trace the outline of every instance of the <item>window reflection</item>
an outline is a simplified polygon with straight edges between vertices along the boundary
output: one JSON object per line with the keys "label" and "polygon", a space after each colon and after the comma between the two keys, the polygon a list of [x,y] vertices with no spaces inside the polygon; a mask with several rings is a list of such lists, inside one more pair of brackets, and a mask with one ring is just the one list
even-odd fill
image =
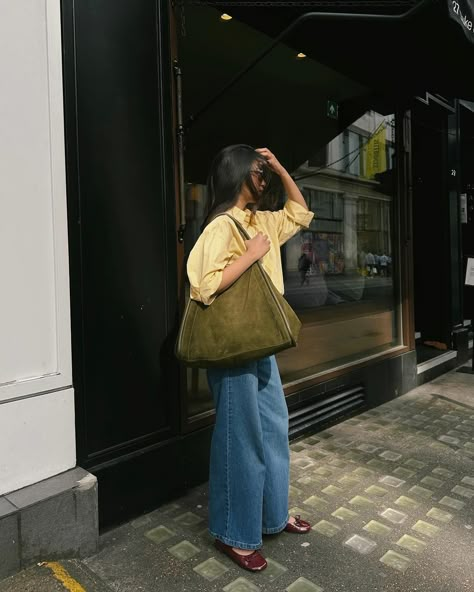
{"label": "window reflection", "polygon": [[397,343],[397,318],[394,301],[392,270],[391,213],[394,189],[395,119],[393,115],[382,115],[371,110],[358,119],[293,173],[311,209],[316,215],[309,229],[292,238],[284,247],[285,296],[301,317],[303,325],[298,348],[278,354],[278,359],[283,381],[288,382],[354,361],[362,357],[384,351]]}

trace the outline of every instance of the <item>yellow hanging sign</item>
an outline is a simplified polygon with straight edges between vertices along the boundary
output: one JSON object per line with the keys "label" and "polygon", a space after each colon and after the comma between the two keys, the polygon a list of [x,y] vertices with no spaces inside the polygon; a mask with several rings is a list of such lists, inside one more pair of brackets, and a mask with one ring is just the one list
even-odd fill
{"label": "yellow hanging sign", "polygon": [[369,179],[374,178],[375,174],[384,172],[387,168],[386,147],[386,129],[384,124],[368,141],[365,150],[365,177]]}

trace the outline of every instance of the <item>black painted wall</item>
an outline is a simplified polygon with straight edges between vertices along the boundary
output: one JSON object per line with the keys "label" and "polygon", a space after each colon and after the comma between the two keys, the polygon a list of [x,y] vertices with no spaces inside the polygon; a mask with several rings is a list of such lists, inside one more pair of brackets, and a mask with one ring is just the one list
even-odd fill
{"label": "black painted wall", "polygon": [[164,2],[144,0],[62,0],[68,195],[70,248],[74,384],[76,392],[78,463],[93,469],[107,462],[117,462],[124,455],[172,437],[178,430],[177,396],[178,374],[171,348],[176,310],[176,282],[175,213],[170,122],[171,118],[168,23]]}

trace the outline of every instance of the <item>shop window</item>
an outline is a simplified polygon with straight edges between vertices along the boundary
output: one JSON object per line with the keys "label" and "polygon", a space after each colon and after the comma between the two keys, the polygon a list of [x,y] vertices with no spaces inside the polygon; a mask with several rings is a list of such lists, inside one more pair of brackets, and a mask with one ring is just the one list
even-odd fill
{"label": "shop window", "polygon": [[[251,69],[230,91],[225,93],[204,113],[201,107],[269,41],[265,34],[234,19],[223,25],[216,10],[203,6],[186,8],[186,36],[180,38],[180,60],[184,75],[183,79],[185,118],[195,112],[203,113],[189,128],[186,138],[185,169],[187,221],[185,252],[189,252],[198,236],[205,213],[207,200],[205,181],[212,157],[223,146],[242,142],[271,148],[296,180],[316,217],[309,227],[283,245],[282,256],[286,298],[300,316],[303,324],[298,347],[282,352],[277,357],[283,382],[287,384],[353,364],[388,351],[400,343],[399,299],[396,290],[396,238],[392,221],[395,204],[395,115],[376,111],[370,100],[371,90],[311,58],[296,61],[294,49],[282,43]],[[188,416],[212,411],[212,404],[204,371],[188,369]],[[337,100],[340,114],[354,113],[352,123],[345,126],[328,115],[328,99]],[[298,261],[303,254],[311,263],[306,274],[299,270]]]}

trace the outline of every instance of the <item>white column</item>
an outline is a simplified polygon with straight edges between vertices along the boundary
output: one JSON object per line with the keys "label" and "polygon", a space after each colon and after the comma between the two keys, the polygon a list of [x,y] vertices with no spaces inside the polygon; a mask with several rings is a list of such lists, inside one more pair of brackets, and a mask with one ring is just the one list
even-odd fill
{"label": "white column", "polygon": [[357,194],[345,193],[343,197],[344,202],[344,222],[343,226],[344,238],[344,246],[345,268],[346,273],[351,273],[355,272],[358,266],[357,253],[358,253],[357,234]]}
{"label": "white column", "polygon": [[1,273],[0,318],[0,495],[36,482],[73,467],[75,463],[74,397],[72,386],[68,256],[62,78],[60,0],[16,0],[0,3],[0,70],[1,74],[0,113],[0,265]]}

